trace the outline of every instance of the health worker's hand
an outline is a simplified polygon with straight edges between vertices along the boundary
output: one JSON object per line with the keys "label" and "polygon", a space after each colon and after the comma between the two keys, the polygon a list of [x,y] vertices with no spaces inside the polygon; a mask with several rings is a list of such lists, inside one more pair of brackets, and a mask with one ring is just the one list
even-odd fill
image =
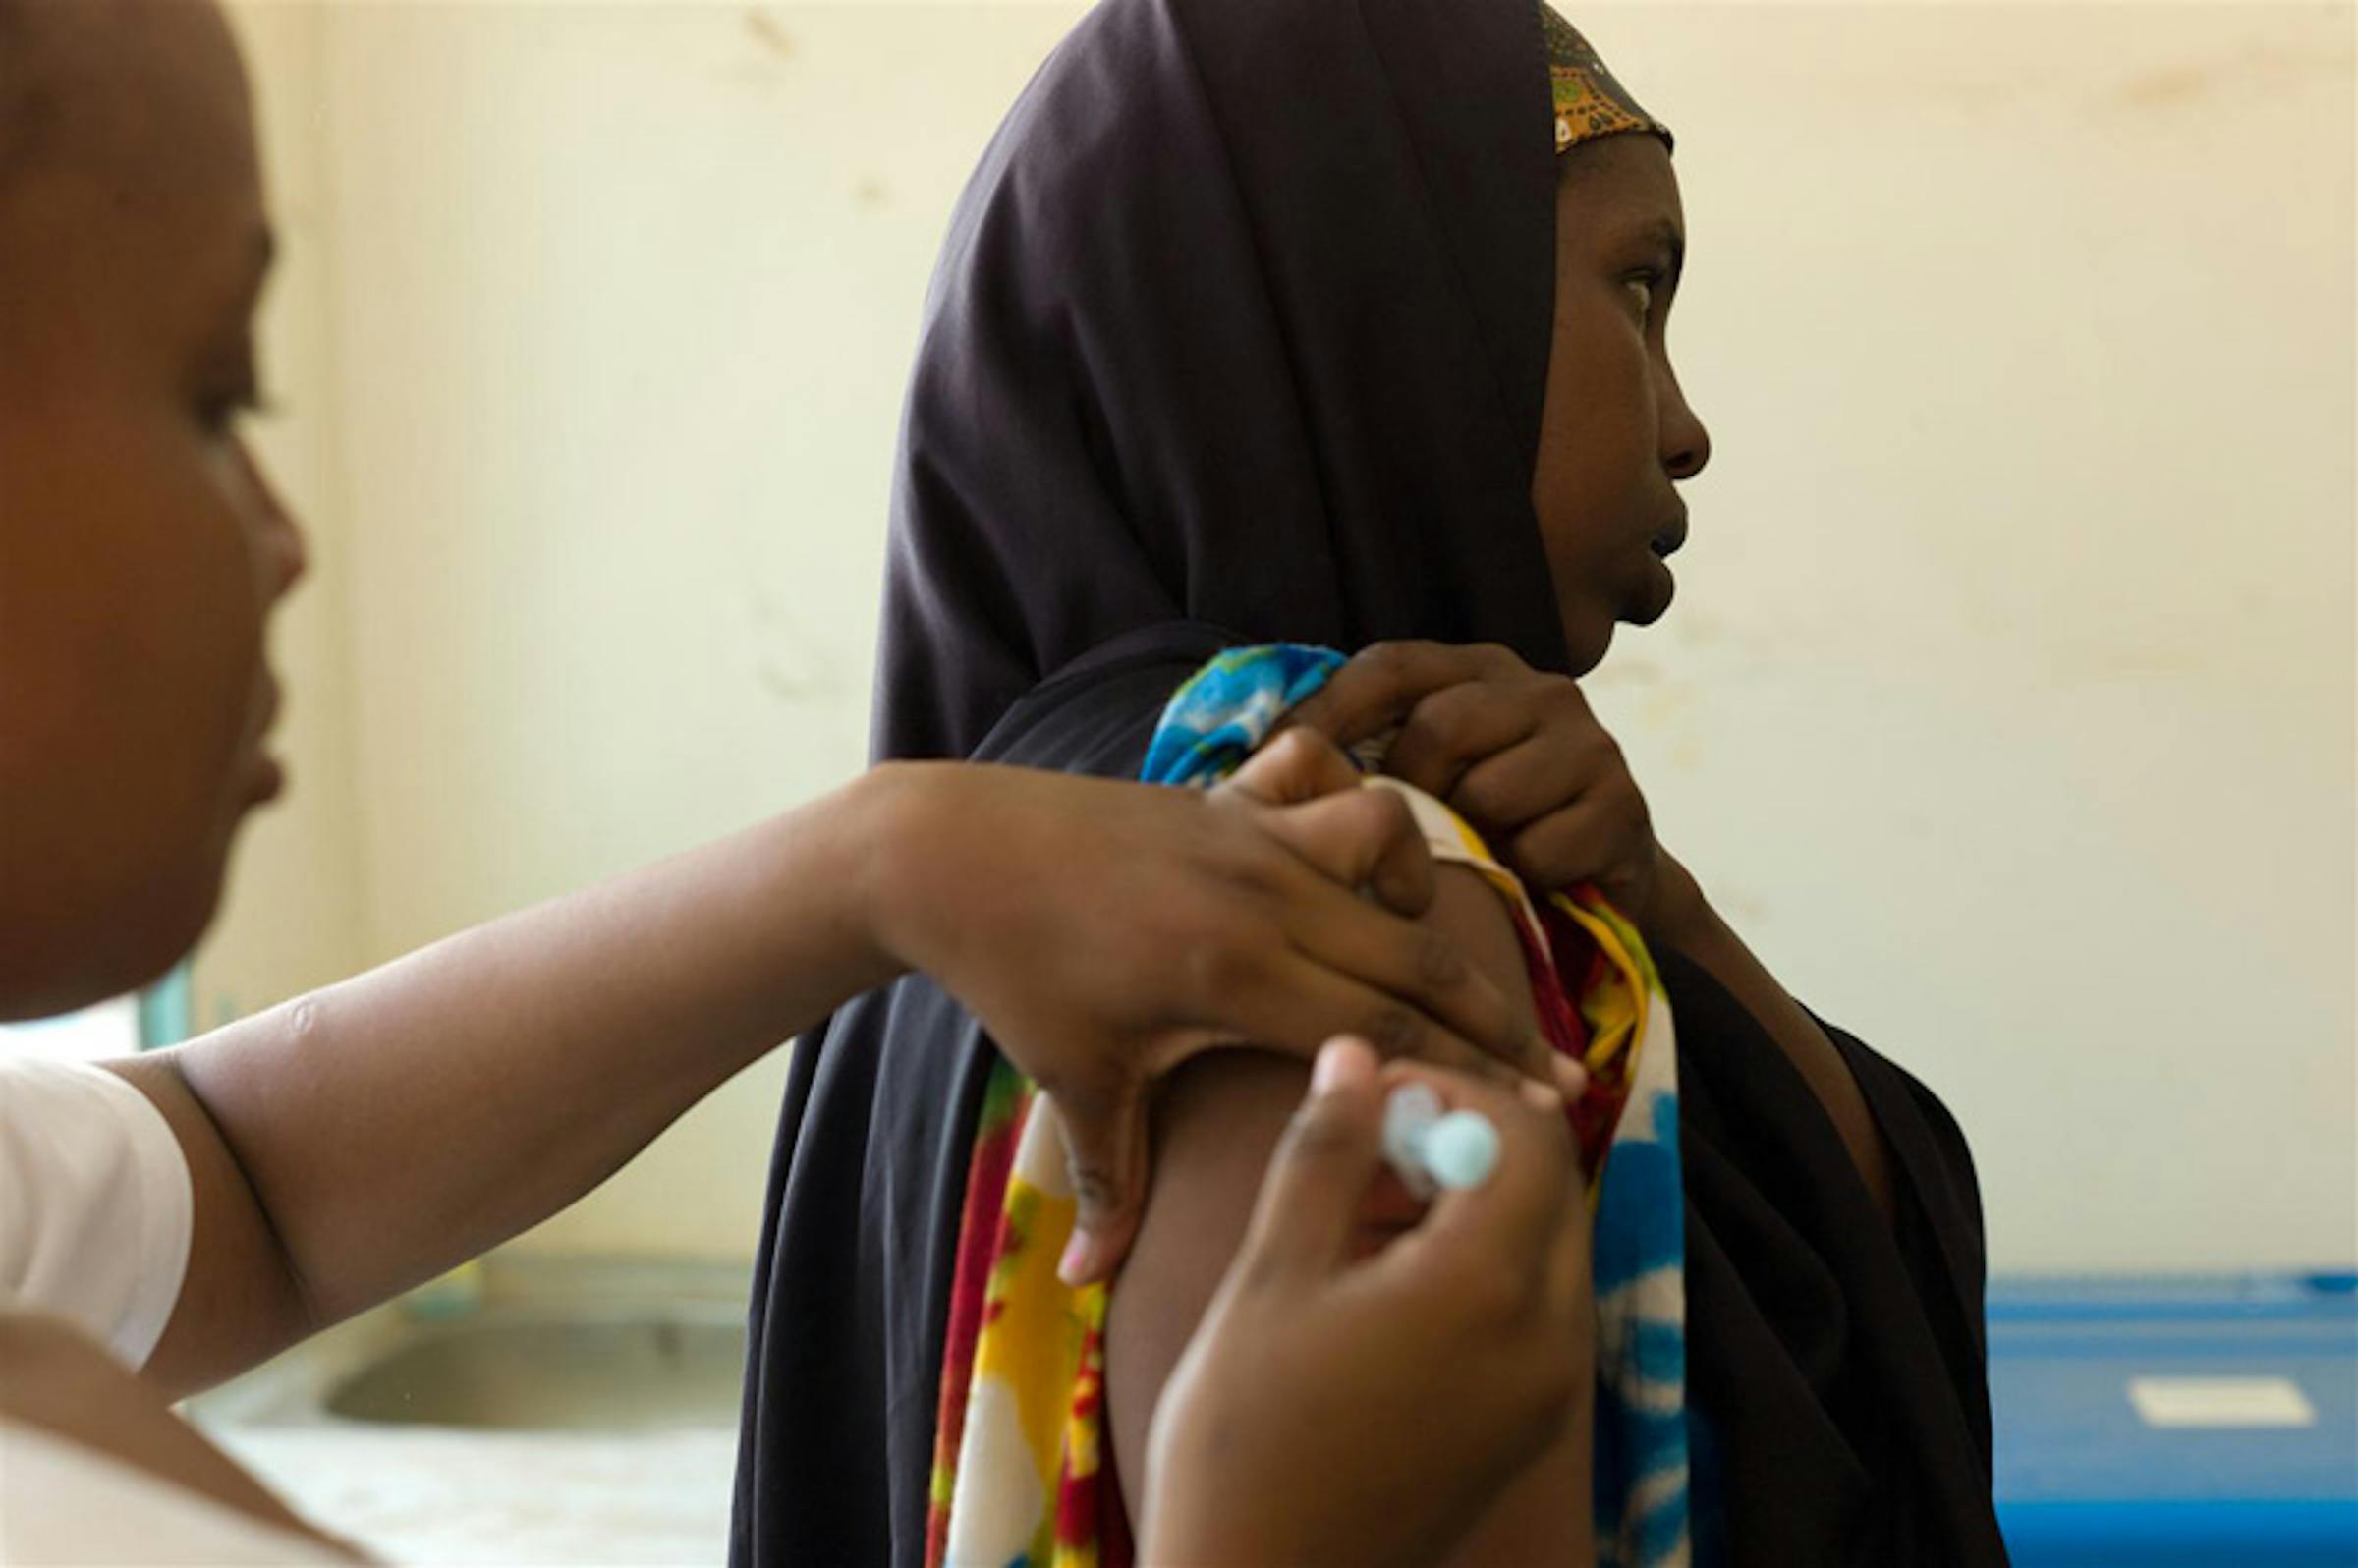
{"label": "health worker's hand", "polygon": [[1308,731],[1274,741],[1223,787],[1207,792],[1085,779],[1004,766],[911,764],[878,770],[889,792],[871,875],[876,927],[899,960],[930,975],[978,1015],[1005,1054],[1054,1098],[1071,1150],[1080,1217],[1060,1271],[1076,1282],[1109,1275],[1134,1237],[1148,1190],[1148,1095],[1151,1081],[1203,1050],[1245,1042],[1309,1058],[1327,1037],[1346,1031],[1373,1040],[1380,1051],[1501,1076],[1550,1074],[1548,1047],[1450,939],[1412,921],[1432,899],[1433,867],[1404,805],[1388,791],[1365,789],[1342,754]]}
{"label": "health worker's hand", "polygon": [[[1560,1095],[1532,1083],[1515,1089],[1405,1064],[1382,1069],[1365,1044],[1339,1040],[1319,1055],[1310,1093],[1275,1151],[1246,1241],[1166,1388],[1152,1425],[1141,1559],[1145,1564],[1426,1564],[1445,1554],[1518,1473],[1592,1412],[1595,1348],[1588,1208]],[[1363,1261],[1349,1260],[1357,1208],[1379,1168],[1384,1094],[1411,1076],[1432,1086],[1450,1107],[1480,1111],[1501,1132],[1501,1159],[1486,1184],[1440,1196],[1421,1224]]]}

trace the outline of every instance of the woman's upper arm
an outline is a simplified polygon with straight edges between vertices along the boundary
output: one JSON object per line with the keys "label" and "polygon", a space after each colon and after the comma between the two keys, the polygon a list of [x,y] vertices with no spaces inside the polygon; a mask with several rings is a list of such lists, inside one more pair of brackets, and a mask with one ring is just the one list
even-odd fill
{"label": "woman's upper arm", "polygon": [[[1161,1081],[1153,1116],[1153,1175],[1145,1219],[1109,1300],[1106,1341],[1106,1393],[1115,1463],[1134,1516],[1145,1493],[1147,1439],[1155,1402],[1242,1240],[1273,1145],[1306,1092],[1307,1066],[1294,1058],[1242,1049],[1199,1056]],[[1480,969],[1511,998],[1528,1010],[1530,991],[1521,949],[1505,908],[1478,873],[1461,867],[1443,866],[1426,922],[1453,935]]]}

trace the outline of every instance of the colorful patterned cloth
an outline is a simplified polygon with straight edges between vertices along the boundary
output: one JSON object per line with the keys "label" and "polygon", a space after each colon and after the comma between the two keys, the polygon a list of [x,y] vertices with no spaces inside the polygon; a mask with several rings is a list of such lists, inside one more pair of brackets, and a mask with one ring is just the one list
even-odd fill
{"label": "colorful patterned cloth", "polygon": [[[1595,1500],[1599,1564],[1674,1568],[1689,1561],[1683,1260],[1684,1208],[1677,1141],[1677,1066],[1671,1019],[1657,975],[1635,928],[1590,888],[1534,900],[1470,828],[1439,803],[1393,780],[1368,780],[1402,792],[1436,857],[1477,869],[1503,898],[1522,944],[1538,1016],[1552,1045],[1587,1062],[1592,1086],[1570,1112],[1591,1182],[1599,1336]],[[1052,1105],[1003,1060],[988,1087],[971,1166],[943,1364],[927,1560],[976,1568],[1127,1568],[1132,1553],[1124,1511],[1103,1465],[1102,1402],[1104,1287],[1065,1288],[1054,1272],[1077,1212]],[[1329,650],[1281,644],[1221,654],[1171,699],[1141,772],[1146,781],[1207,788],[1235,771],[1289,708],[1322,686],[1343,659]]]}
{"label": "colorful patterned cloth", "polygon": [[1555,151],[1560,154],[1583,141],[1609,135],[1638,132],[1656,135],[1668,146],[1673,140],[1668,128],[1644,110],[1622,86],[1583,36],[1544,0],[1539,9],[1549,65]]}

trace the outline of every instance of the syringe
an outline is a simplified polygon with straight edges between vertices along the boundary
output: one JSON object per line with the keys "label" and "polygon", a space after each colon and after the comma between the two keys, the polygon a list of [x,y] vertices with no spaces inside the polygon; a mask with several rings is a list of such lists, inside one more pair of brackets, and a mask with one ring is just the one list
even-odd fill
{"label": "syringe", "polygon": [[1500,1135],[1488,1118],[1471,1110],[1444,1111],[1438,1095],[1426,1084],[1412,1081],[1395,1088],[1386,1102],[1382,1136],[1383,1156],[1415,1197],[1430,1200],[1440,1190],[1465,1190],[1481,1186],[1495,1168],[1500,1151]]}

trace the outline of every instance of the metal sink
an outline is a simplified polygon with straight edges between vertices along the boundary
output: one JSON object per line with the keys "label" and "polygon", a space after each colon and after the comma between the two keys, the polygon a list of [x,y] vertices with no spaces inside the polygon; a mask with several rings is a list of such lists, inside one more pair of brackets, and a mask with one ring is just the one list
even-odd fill
{"label": "metal sink", "polygon": [[494,1429],[615,1432],[731,1427],[736,1421],[745,1345],[742,1316],[734,1311],[701,1314],[675,1307],[660,1314],[602,1316],[499,1314],[426,1328],[330,1386],[323,1404],[330,1415],[352,1421]]}
{"label": "metal sink", "polygon": [[335,1325],[253,1372],[188,1402],[188,1415],[217,1443],[302,1511],[387,1561],[460,1565],[715,1563],[726,1554],[748,1262],[522,1256],[496,1254],[463,1289],[455,1280]]}

